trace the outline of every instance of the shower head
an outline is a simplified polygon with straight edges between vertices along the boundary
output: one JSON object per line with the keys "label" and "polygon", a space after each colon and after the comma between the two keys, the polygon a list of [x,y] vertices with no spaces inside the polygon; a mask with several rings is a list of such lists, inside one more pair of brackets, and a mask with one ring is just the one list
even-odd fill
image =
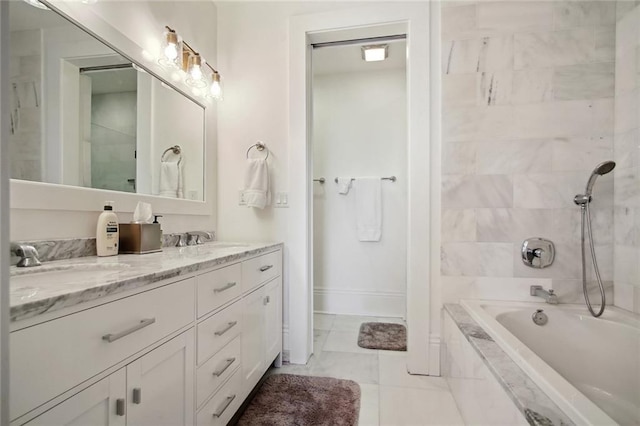
{"label": "shower head", "polygon": [[588,197],[590,197],[592,193],[593,187],[598,176],[604,175],[609,173],[615,168],[616,164],[614,161],[606,161],[597,165],[591,174],[587,183],[585,194]]}

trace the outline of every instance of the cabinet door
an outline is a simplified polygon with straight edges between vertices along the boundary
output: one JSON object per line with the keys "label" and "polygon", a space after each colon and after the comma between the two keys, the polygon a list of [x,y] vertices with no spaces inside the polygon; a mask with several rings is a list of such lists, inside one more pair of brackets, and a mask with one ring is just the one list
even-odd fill
{"label": "cabinet door", "polygon": [[125,368],[122,369],[101,380],[27,423],[30,426],[69,426],[73,425],[80,426],[125,426],[125,407],[126,375]]}
{"label": "cabinet door", "polygon": [[265,325],[264,316],[265,296],[264,287],[261,287],[243,298],[242,360],[243,381],[246,387],[245,391],[250,390],[255,386],[265,370],[265,359],[264,355],[265,351]]}
{"label": "cabinet door", "polygon": [[282,350],[282,293],[281,278],[279,277],[265,285],[265,327],[266,345],[265,362],[268,367]]}
{"label": "cabinet door", "polygon": [[150,352],[127,366],[127,426],[168,426],[193,425],[195,408],[194,403],[194,330],[189,330]]}

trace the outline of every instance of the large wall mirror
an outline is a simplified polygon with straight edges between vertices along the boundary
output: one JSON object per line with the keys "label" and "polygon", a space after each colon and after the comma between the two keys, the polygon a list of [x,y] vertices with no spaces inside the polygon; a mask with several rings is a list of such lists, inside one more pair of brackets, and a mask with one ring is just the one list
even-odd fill
{"label": "large wall mirror", "polygon": [[11,125],[9,143],[11,162],[11,175],[14,179],[203,201],[205,174],[205,113],[203,105],[162,81],[54,11],[35,7],[23,1],[11,1],[9,8],[11,39],[10,43]]}

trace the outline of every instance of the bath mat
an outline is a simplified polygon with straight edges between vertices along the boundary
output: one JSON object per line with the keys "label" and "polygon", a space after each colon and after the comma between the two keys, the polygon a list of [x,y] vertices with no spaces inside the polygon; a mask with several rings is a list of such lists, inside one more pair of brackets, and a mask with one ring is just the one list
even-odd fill
{"label": "bath mat", "polygon": [[368,322],[361,325],[358,338],[358,346],[369,349],[375,349],[397,351],[407,351],[407,345],[406,328],[403,324],[385,323]]}
{"label": "bath mat", "polygon": [[356,382],[324,377],[316,377],[285,374],[275,374],[268,377],[263,383],[236,424],[240,426],[315,426],[326,425],[357,426],[360,407],[360,387]]}

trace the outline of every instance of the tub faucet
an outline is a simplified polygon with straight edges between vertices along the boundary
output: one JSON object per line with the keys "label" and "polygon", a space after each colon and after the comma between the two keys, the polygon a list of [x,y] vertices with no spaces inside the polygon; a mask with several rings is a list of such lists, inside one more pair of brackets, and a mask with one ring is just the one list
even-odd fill
{"label": "tub faucet", "polygon": [[545,290],[542,286],[538,285],[531,285],[530,288],[530,295],[532,296],[541,297],[545,299],[546,303],[553,304],[558,304],[558,298],[555,294],[553,289]]}
{"label": "tub faucet", "polygon": [[10,248],[11,253],[21,258],[16,265],[18,267],[27,267],[40,266],[41,264],[38,258],[38,253],[34,246],[25,244],[11,243]]}

